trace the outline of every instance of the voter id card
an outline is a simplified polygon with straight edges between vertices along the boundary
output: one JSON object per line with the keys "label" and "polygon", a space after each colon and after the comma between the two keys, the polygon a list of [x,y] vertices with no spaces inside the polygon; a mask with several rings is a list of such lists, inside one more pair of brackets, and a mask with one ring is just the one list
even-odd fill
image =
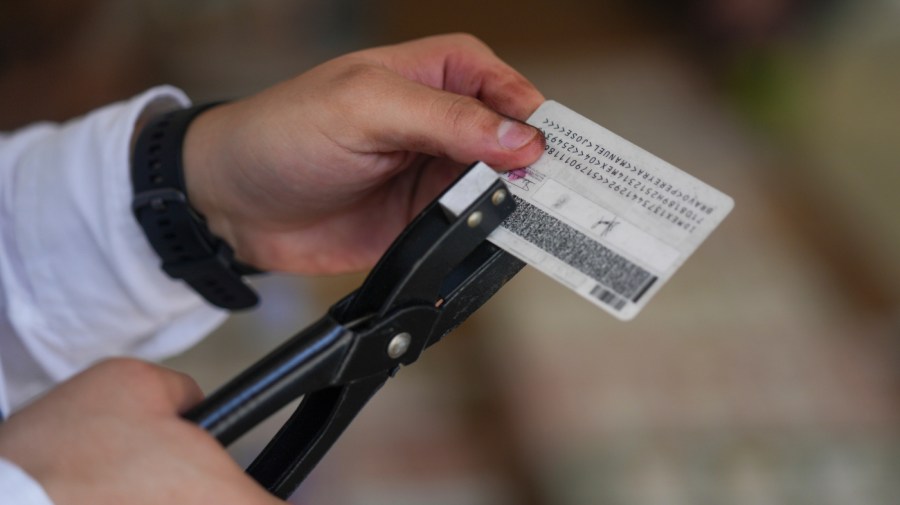
{"label": "voter id card", "polygon": [[[589,301],[623,320],[632,319],[733,208],[733,200],[721,192],[558,103],[548,100],[526,121],[544,132],[546,144],[543,156],[529,167],[501,174],[517,203],[516,210],[487,239],[568,287]],[[487,164],[480,163],[466,176],[471,179],[497,177]]]}

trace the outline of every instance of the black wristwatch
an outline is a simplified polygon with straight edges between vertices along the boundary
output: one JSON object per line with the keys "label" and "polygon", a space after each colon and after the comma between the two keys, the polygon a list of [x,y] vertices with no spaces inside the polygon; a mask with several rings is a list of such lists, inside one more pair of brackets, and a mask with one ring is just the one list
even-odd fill
{"label": "black wristwatch", "polygon": [[132,157],[131,176],[134,195],[132,203],[132,210],[151,245],[162,260],[161,267],[170,277],[183,280],[213,305],[230,310],[247,309],[257,304],[260,298],[243,277],[259,271],[237,261],[230,246],[210,231],[203,216],[193,209],[188,200],[183,170],[182,145],[189,125],[198,115],[219,103],[211,103],[170,112],[152,120],[139,134]]}

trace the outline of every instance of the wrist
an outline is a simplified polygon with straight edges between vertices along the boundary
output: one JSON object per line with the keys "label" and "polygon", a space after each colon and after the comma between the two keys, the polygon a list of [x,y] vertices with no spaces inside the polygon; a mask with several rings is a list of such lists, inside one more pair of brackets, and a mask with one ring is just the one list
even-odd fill
{"label": "wrist", "polygon": [[227,165],[232,162],[231,156],[224,151],[229,145],[220,127],[225,117],[221,111],[229,106],[225,104],[209,109],[198,115],[189,125],[183,141],[183,173],[186,193],[191,206],[205,221],[210,231],[232,247],[238,256],[236,239],[228,212],[233,206],[224,201],[228,192],[221,189],[227,185],[225,178],[230,171]]}

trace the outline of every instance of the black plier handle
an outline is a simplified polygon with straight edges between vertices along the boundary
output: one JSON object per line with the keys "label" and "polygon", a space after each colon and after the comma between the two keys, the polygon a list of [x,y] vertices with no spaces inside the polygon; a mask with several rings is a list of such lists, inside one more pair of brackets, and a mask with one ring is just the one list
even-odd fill
{"label": "black plier handle", "polygon": [[401,366],[414,362],[424,349],[440,340],[482,305],[523,267],[523,263],[484,239],[514,210],[515,203],[498,177],[478,188],[465,210],[455,215],[447,210],[444,197],[468,183],[470,193],[475,172],[487,166],[477,164],[446,192],[427,207],[398,237],[359,289],[333,306],[325,316],[281,345],[184,415],[227,445],[295,398],[304,397],[299,407],[246,471],[275,496],[289,497],[366,403]]}

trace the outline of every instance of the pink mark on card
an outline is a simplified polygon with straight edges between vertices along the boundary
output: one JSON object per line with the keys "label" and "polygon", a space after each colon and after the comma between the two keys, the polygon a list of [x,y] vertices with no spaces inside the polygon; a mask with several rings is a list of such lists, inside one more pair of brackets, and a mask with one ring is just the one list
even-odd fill
{"label": "pink mark on card", "polygon": [[527,168],[522,168],[507,172],[507,178],[511,181],[516,181],[525,178],[527,175]]}

